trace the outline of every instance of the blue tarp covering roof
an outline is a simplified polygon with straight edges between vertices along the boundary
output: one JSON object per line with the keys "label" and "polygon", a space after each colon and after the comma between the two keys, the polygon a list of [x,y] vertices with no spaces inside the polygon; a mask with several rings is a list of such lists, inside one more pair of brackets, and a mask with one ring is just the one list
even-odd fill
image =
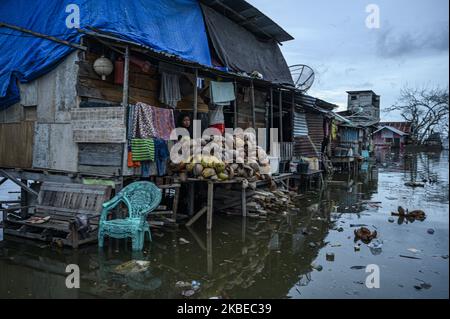
{"label": "blue tarp covering roof", "polygon": [[[159,51],[174,54],[181,58],[207,66],[212,66],[205,26],[200,6],[197,0],[46,0],[1,0],[0,5],[0,22],[6,23],[75,43],[79,43],[81,35],[76,28],[67,28],[66,19],[73,23],[77,20],[72,20],[79,8],[79,29],[85,29],[89,27],[113,34],[117,37],[139,43]],[[0,32],[0,110],[20,101],[17,80],[24,83],[34,80],[51,70],[65,57],[75,49],[71,47],[49,40],[35,37],[28,34],[1,27]]]}

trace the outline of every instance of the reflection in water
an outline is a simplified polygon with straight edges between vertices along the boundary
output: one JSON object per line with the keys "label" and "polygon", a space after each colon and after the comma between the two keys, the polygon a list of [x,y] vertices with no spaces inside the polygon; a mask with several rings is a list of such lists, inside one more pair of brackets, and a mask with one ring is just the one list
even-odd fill
{"label": "reflection in water", "polygon": [[[184,298],[175,283],[198,281],[201,287],[192,298],[208,298],[218,296],[224,298],[290,298],[417,297],[448,297],[448,260],[441,257],[448,254],[448,153],[432,154],[406,154],[390,153],[378,154],[377,163],[365,164],[356,178],[350,179],[346,176],[335,176],[335,182],[320,193],[312,194],[298,203],[299,214],[273,215],[266,220],[225,216],[216,216],[213,231],[206,233],[201,221],[194,227],[171,232],[155,230],[153,243],[147,243],[144,252],[134,254],[124,242],[114,240],[100,253],[94,245],[77,251],[52,249],[40,243],[32,245],[8,241],[0,244],[0,297],[102,298]],[[355,225],[367,225],[381,233],[382,249],[362,245],[361,251],[354,251],[353,232]],[[400,225],[388,223],[389,214],[400,205],[412,209],[426,209],[428,217],[426,221]],[[364,264],[377,263],[383,268],[382,288],[377,291],[370,290],[360,283],[365,281]],[[81,271],[81,288],[73,291],[65,287],[65,266],[72,263],[79,264]],[[130,260],[148,261],[150,266],[138,271],[119,271],[119,267]],[[421,263],[416,263],[397,257],[413,247],[420,252]],[[420,294],[413,288],[417,277],[432,284],[432,288]],[[404,183],[411,180],[426,181],[426,187],[419,189],[407,188]],[[428,228],[437,229],[434,237],[425,233]],[[326,253],[333,253],[336,258],[326,261]],[[189,244],[181,244],[180,238],[188,239]]]}

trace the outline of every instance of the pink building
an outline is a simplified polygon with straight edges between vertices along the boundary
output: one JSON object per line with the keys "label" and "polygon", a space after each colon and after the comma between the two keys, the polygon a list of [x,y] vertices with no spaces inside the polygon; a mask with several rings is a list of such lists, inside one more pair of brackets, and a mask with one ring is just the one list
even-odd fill
{"label": "pink building", "polygon": [[396,128],[389,126],[383,126],[373,133],[373,142],[376,147],[383,147],[402,148],[406,145],[409,134],[402,131]]}

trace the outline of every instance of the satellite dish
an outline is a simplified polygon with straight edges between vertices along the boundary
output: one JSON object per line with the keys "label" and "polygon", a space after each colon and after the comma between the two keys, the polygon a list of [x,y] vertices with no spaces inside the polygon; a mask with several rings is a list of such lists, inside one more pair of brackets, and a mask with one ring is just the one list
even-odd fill
{"label": "satellite dish", "polygon": [[294,65],[289,67],[296,88],[303,92],[307,92],[311,87],[314,82],[315,78],[315,74],[312,68],[306,65],[300,64],[296,65]]}

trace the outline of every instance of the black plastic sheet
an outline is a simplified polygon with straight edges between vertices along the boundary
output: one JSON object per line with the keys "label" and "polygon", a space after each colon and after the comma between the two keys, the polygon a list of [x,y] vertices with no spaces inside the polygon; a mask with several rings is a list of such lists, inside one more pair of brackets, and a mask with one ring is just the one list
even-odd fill
{"label": "black plastic sheet", "polygon": [[209,7],[202,5],[203,11],[208,33],[214,50],[218,58],[223,65],[236,72],[246,72],[248,75],[255,71],[261,73],[266,81],[281,84],[294,84],[292,79],[288,66],[276,41],[274,40],[265,41],[259,39],[253,34],[246,29]]}

